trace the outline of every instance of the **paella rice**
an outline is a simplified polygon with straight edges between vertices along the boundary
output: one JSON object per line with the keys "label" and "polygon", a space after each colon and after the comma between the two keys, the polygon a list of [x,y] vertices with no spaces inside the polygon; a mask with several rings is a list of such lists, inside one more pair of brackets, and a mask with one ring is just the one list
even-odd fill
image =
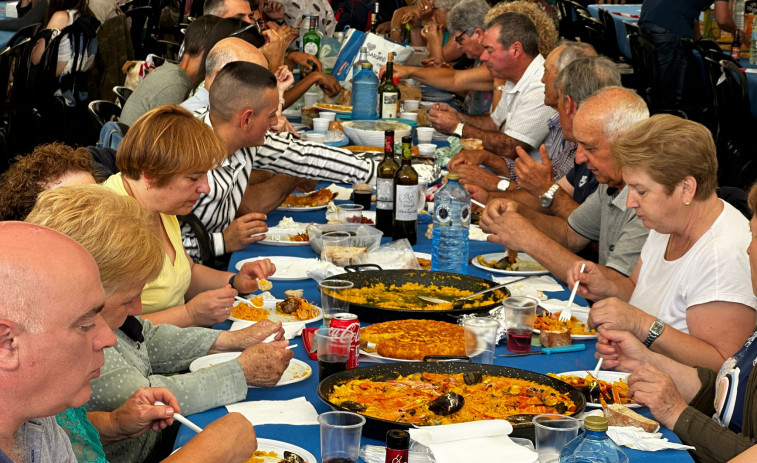
{"label": "paella rice", "polygon": [[[353,288],[340,291],[339,298],[347,300],[351,303],[374,306],[386,309],[417,310],[448,310],[452,308],[452,303],[432,304],[425,303],[416,297],[423,296],[452,300],[473,294],[473,292],[449,286],[426,285],[412,282],[407,282],[400,286],[392,284],[378,283],[367,285],[361,288]],[[490,293],[488,296],[479,296],[466,303],[464,307],[468,308],[481,306],[492,302]],[[500,300],[504,298],[504,293],[497,290],[494,296]]]}

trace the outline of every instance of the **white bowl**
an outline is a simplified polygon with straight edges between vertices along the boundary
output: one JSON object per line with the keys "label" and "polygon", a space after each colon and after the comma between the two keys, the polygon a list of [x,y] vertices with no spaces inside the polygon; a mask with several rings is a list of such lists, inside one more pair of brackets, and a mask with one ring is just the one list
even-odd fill
{"label": "white bowl", "polygon": [[400,140],[404,136],[411,135],[411,128],[409,125],[394,121],[374,120],[363,120],[361,121],[347,121],[342,124],[343,129],[353,145],[383,147],[386,130],[395,130],[395,141]]}

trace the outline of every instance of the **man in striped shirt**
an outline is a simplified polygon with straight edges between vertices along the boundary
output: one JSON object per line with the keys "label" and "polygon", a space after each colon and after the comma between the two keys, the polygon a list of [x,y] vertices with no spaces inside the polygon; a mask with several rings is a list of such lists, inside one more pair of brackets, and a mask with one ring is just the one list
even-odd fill
{"label": "man in striped shirt", "polygon": [[[208,172],[210,192],[201,196],[192,211],[205,226],[210,236],[211,245],[216,255],[222,255],[242,248],[251,242],[250,231],[235,217],[260,208],[261,204],[272,209],[278,205],[302,178],[343,183],[371,183],[374,177],[374,166],[371,160],[358,157],[348,151],[316,143],[297,140],[290,134],[273,134],[267,131],[275,123],[279,100],[275,77],[267,69],[253,63],[237,61],[227,64],[217,75],[210,90],[208,111],[198,116],[211,126],[227,146],[229,157],[215,170]],[[248,186],[250,173],[253,169],[266,170],[291,177],[291,188],[252,195]],[[185,248],[195,260],[199,258],[197,239],[185,223],[182,229]]]}

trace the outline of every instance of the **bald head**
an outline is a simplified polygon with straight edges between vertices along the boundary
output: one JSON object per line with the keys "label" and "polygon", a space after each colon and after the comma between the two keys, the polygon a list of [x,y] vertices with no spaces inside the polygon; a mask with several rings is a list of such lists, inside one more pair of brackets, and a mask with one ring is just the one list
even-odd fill
{"label": "bald head", "polygon": [[102,299],[102,289],[99,282],[99,273],[96,263],[86,249],[70,238],[51,229],[22,222],[0,222],[0,240],[3,244],[0,248],[0,285],[5,293],[0,300],[0,319],[11,320],[30,332],[40,332],[43,328],[42,320],[44,308],[47,304],[78,297],[77,289],[94,285],[98,286]]}
{"label": "bald head", "polygon": [[642,98],[632,90],[616,86],[600,89],[586,100],[575,117],[596,122],[601,135],[611,142],[621,134],[637,123],[650,117],[649,111],[646,104]]}
{"label": "bald head", "polygon": [[267,68],[268,66],[268,61],[261,51],[253,45],[246,41],[235,37],[229,37],[218,42],[210,51],[206,59],[206,77],[204,87],[209,90],[217,74],[226,64],[236,61],[240,61],[249,62]]}

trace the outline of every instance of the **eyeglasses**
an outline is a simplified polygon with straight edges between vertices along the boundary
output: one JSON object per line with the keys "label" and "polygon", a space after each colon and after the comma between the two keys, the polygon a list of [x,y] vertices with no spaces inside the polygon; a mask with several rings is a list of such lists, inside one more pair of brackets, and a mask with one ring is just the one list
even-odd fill
{"label": "eyeglasses", "polygon": [[454,37],[454,41],[458,44],[461,44],[462,41],[464,36],[468,34],[468,32],[466,31],[462,31],[461,33]]}

